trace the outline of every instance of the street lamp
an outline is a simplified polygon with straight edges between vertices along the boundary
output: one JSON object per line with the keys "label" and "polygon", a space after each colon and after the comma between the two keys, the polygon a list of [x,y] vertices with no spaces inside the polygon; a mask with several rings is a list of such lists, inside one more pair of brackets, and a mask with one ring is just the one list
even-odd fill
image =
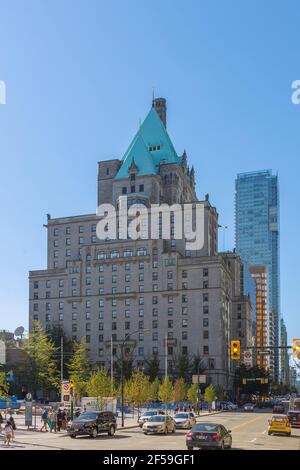
{"label": "street lamp", "polygon": [[128,333],[125,337],[120,347],[121,347],[121,426],[124,427],[124,347],[127,340],[133,335],[137,333],[151,331],[148,329],[146,330],[137,330],[131,333]]}

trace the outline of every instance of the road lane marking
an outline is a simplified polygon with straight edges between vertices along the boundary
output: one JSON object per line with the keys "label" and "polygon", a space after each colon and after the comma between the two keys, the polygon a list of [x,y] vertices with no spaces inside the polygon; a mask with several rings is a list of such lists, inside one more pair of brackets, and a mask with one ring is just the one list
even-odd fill
{"label": "road lane marking", "polygon": [[250,441],[248,442],[254,442],[258,439],[256,438],[255,438]]}
{"label": "road lane marking", "polygon": [[260,419],[262,419],[262,417],[266,418],[265,417],[262,413],[262,415],[253,419],[249,421],[247,421],[241,424],[234,427],[232,427],[232,431],[233,430],[243,427]]}

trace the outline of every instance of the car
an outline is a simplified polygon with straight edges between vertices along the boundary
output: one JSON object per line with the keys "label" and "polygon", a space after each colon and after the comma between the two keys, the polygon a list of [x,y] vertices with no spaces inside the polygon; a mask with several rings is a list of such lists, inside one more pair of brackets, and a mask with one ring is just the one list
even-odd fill
{"label": "car", "polygon": [[186,435],[186,446],[188,450],[193,450],[195,447],[201,449],[219,449],[223,450],[232,447],[232,440],[231,431],[226,429],[222,424],[210,423],[199,423],[194,425],[190,431]]}
{"label": "car", "polygon": [[283,404],[281,403],[279,404],[277,404],[273,406],[273,414],[285,414],[285,408]]}
{"label": "car", "polygon": [[287,413],[287,416],[291,425],[291,427],[300,427],[300,411],[294,411],[292,410]]}
{"label": "car", "polygon": [[146,435],[150,433],[161,434],[168,434],[168,432],[170,432],[174,433],[176,429],[176,424],[174,420],[171,416],[167,415],[156,415],[151,417],[143,424],[143,425],[142,429],[144,434]]}
{"label": "car", "polygon": [[91,437],[96,438],[99,433],[106,433],[111,436],[115,434],[117,427],[116,417],[113,412],[107,411],[86,411],[69,423],[67,429],[68,435],[72,438],[76,438],[76,436],[83,435],[88,435]]}
{"label": "car", "polygon": [[253,412],[254,410],[254,405],[251,403],[246,403],[243,408],[245,412]]}
{"label": "car", "polygon": [[181,412],[175,414],[174,418],[173,418],[176,424],[176,428],[180,429],[188,429],[192,428],[193,425],[196,424],[196,419],[194,413],[190,412]]}
{"label": "car", "polygon": [[277,434],[284,434],[288,436],[291,436],[291,425],[287,416],[285,415],[274,415],[269,422],[268,431],[268,435]]}
{"label": "car", "polygon": [[236,410],[238,409],[238,405],[232,402],[228,401],[227,404],[228,407],[232,410]]}
{"label": "car", "polygon": [[138,421],[137,421],[140,427],[142,428],[143,424],[147,421],[148,421],[151,416],[161,415],[165,415],[165,412],[161,410],[156,411],[154,410],[150,410],[152,411],[147,411],[142,414],[138,419]]}

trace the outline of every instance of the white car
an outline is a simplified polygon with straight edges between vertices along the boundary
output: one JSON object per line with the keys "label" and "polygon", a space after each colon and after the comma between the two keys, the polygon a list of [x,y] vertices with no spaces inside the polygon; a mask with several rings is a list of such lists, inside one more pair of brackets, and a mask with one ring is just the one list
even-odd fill
{"label": "white car", "polygon": [[174,418],[173,418],[176,424],[176,428],[180,429],[191,429],[194,424],[196,424],[196,420],[195,415],[191,412],[181,412],[176,414],[175,414]]}
{"label": "white car", "polygon": [[249,412],[253,412],[254,410],[254,405],[251,403],[246,403],[244,406],[244,411]]}
{"label": "white car", "polygon": [[142,414],[138,419],[138,421],[137,421],[140,427],[142,428],[144,423],[148,421],[150,417],[158,415],[165,415],[164,411],[158,410],[160,411],[156,411],[152,410],[153,411],[147,411]]}
{"label": "white car", "polygon": [[176,424],[174,420],[171,416],[167,415],[157,415],[149,418],[144,424],[142,428],[144,434],[146,435],[150,433],[161,434],[168,434],[168,432],[176,433],[175,432],[176,428]]}
{"label": "white car", "polygon": [[228,403],[227,401],[227,404],[231,410],[236,410],[238,409],[238,405],[235,404],[229,401]]}

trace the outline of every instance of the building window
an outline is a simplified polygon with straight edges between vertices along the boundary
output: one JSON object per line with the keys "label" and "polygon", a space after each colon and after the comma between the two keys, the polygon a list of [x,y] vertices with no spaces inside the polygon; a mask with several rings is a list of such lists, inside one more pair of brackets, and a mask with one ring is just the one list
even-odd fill
{"label": "building window", "polygon": [[78,302],[74,301],[72,303],[72,309],[77,309],[77,303]]}
{"label": "building window", "polygon": [[104,338],[103,334],[100,334],[98,337],[98,341],[101,342],[103,342]]}
{"label": "building window", "polygon": [[77,319],[77,312],[73,312],[72,315],[72,320],[76,321]]}
{"label": "building window", "polygon": [[158,355],[159,353],[159,348],[157,347],[153,347],[152,350],[153,355]]}
{"label": "building window", "polygon": [[[38,311],[38,303],[34,303],[34,308],[33,309],[34,311]],[[47,304],[46,303],[46,305],[47,305]]]}
{"label": "building window", "polygon": [[127,194],[127,187],[122,187],[122,193],[123,195]]}
{"label": "building window", "polygon": [[130,263],[125,263],[125,269],[126,271],[130,271],[131,267]]}
{"label": "building window", "polygon": [[173,328],[173,320],[168,320],[168,328]]}
{"label": "building window", "polygon": [[209,339],[209,331],[207,330],[203,330],[203,339]]}
{"label": "building window", "polygon": [[91,277],[86,277],[86,285],[91,285],[92,281],[91,282]]}
{"label": "building window", "polygon": [[34,289],[38,289],[38,281],[34,281]]}
{"label": "building window", "polygon": [[182,295],[182,303],[187,303],[188,302],[187,295]]}
{"label": "building window", "polygon": [[130,310],[125,310],[125,316],[126,318],[130,317]]}
{"label": "building window", "polygon": [[152,327],[153,329],[157,329],[158,327],[158,320],[153,320],[152,323]]}
{"label": "building window", "polygon": [[59,241],[56,239],[55,238],[53,245],[55,246],[53,247],[58,247],[59,245]]}
{"label": "building window", "polygon": [[153,284],[152,287],[153,292],[154,291],[158,291],[158,284]]}
{"label": "building window", "polygon": [[52,310],[51,309],[51,303],[46,303],[46,311]]}
{"label": "building window", "polygon": [[104,266],[105,265],[101,264],[99,266],[99,272],[104,272]]}
{"label": "building window", "polygon": [[139,309],[139,317],[144,317],[144,309]]}
{"label": "building window", "polygon": [[203,268],[203,277],[207,277],[208,275],[208,268]]}
{"label": "building window", "polygon": [[172,271],[168,271],[167,274],[167,278],[169,279],[173,279],[173,272]]}
{"label": "building window", "polygon": [[139,192],[144,192],[144,184],[140,184],[139,187]]}
{"label": "building window", "polygon": [[99,331],[103,331],[104,329],[104,324],[103,323],[99,323]]}
{"label": "building window", "polygon": [[144,285],[139,285],[139,291],[140,293],[144,292]]}
{"label": "building window", "polygon": [[71,245],[71,239],[70,238],[66,238],[66,245],[69,246]]}
{"label": "building window", "polygon": [[144,356],[144,348],[143,347],[139,347],[138,350],[138,355],[140,356]]}
{"label": "building window", "polygon": [[58,228],[55,228],[53,232],[54,237],[55,236],[58,236],[59,235],[59,231]]}
{"label": "building window", "polygon": [[139,281],[144,281],[144,273],[139,273]]}
{"label": "building window", "polygon": [[203,306],[203,314],[209,314],[209,307],[207,306]]}
{"label": "building window", "polygon": [[209,326],[209,322],[208,318],[204,318],[203,321],[203,327],[208,327]]}
{"label": "building window", "polygon": [[56,250],[54,252],[54,258],[58,258],[59,256],[59,252],[60,251]]}
{"label": "building window", "polygon": [[38,300],[38,292],[34,292],[34,300]]}
{"label": "building window", "polygon": [[139,340],[140,342],[144,341],[144,333],[140,332],[139,335]]}
{"label": "building window", "polygon": [[86,343],[90,343],[91,341],[91,336],[90,335],[86,335],[85,337],[86,339]]}
{"label": "building window", "polygon": [[203,281],[203,289],[207,289],[208,287],[208,281]]}
{"label": "building window", "polygon": [[147,255],[147,251],[146,248],[142,247],[138,249],[137,252],[137,256],[145,256]]}
{"label": "building window", "polygon": [[139,322],[139,329],[142,329],[140,330],[144,329],[144,321],[142,320],[140,321]]}
{"label": "building window", "polygon": [[46,282],[46,288],[51,288],[51,282],[52,281],[48,280]]}
{"label": "building window", "polygon": [[158,297],[157,296],[153,296],[152,299],[152,304],[158,304]]}
{"label": "building window", "polygon": [[104,311],[102,310],[100,310],[98,316],[98,317],[100,320],[104,319]]}
{"label": "building window", "polygon": [[125,322],[125,330],[129,330],[130,328],[130,322]]}
{"label": "building window", "polygon": [[125,306],[130,306],[130,298],[126,298],[124,302]]}
{"label": "building window", "polygon": [[169,295],[168,298],[168,303],[173,303],[173,296]]}
{"label": "building window", "polygon": [[204,346],[203,347],[203,355],[208,355],[209,353],[209,347],[210,346],[206,345]]}
{"label": "building window", "polygon": [[187,278],[188,276],[188,272],[186,271],[182,271],[182,278]]}
{"label": "building window", "polygon": [[209,301],[209,297],[208,293],[203,293],[203,302],[208,302]]}
{"label": "building window", "polygon": [[92,233],[96,232],[96,224],[92,224],[91,227],[91,232],[94,232]]}
{"label": "building window", "polygon": [[153,272],[152,275],[152,280],[158,280],[158,273],[157,272]]}
{"label": "building window", "polygon": [[152,268],[158,268],[158,260],[153,260],[152,264]]}
{"label": "building window", "polygon": [[182,334],[182,340],[187,340],[188,338],[188,332],[187,331],[183,331]]}
{"label": "building window", "polygon": [[92,294],[92,290],[90,289],[86,289],[86,296],[91,296]]}
{"label": "building window", "polygon": [[186,346],[182,346],[182,353],[183,355],[187,355],[188,353],[188,347]]}
{"label": "building window", "polygon": [[70,257],[71,255],[71,250],[70,249],[66,249],[66,257]]}
{"label": "building window", "polygon": [[59,310],[63,310],[64,308],[64,302],[59,302]]}
{"label": "building window", "polygon": [[139,299],[139,305],[144,305],[144,299],[145,298],[141,297]]}
{"label": "building window", "polygon": [[131,287],[129,286],[125,286],[125,293],[131,293]]}
{"label": "building window", "polygon": [[152,311],[152,316],[156,316],[154,317],[158,316],[158,309],[157,308],[153,308]]}
{"label": "building window", "polygon": [[104,284],[104,276],[99,276],[99,282],[100,286],[102,284]]}
{"label": "building window", "polygon": [[112,299],[112,306],[117,306],[117,299]]}
{"label": "building window", "polygon": [[183,328],[187,327],[187,319],[182,319],[182,326]]}
{"label": "building window", "polygon": [[139,263],[139,269],[144,269],[144,263],[145,262],[141,261]]}
{"label": "building window", "polygon": [[117,323],[116,322],[112,322],[112,330],[115,330],[113,331],[117,330]]}
{"label": "building window", "polygon": [[46,314],[45,318],[46,320],[46,322],[50,322],[52,317],[51,318],[51,314]]}
{"label": "building window", "polygon": [[99,299],[99,307],[104,307],[104,299]]}
{"label": "building window", "polygon": [[168,316],[172,316],[173,314],[173,307],[169,307],[168,310]]}

